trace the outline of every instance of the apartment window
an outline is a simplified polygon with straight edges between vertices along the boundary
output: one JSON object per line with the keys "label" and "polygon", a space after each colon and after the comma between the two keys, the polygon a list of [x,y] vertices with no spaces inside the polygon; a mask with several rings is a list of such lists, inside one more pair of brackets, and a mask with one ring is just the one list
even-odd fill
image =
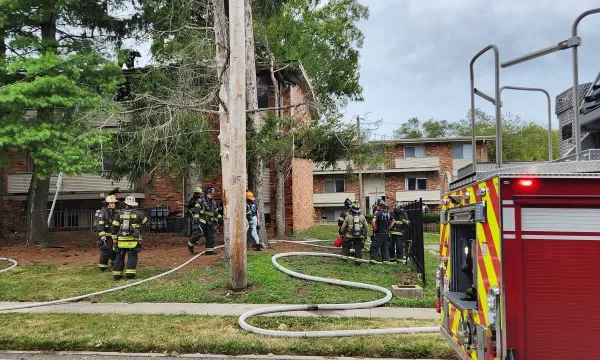
{"label": "apartment window", "polygon": [[342,178],[342,180],[326,180],[325,183],[325,192],[328,193],[335,193],[344,192],[345,190],[345,182]]}
{"label": "apartment window", "polygon": [[103,171],[113,171],[114,169],[115,163],[115,159],[112,157],[106,157],[106,155],[103,159]]}
{"label": "apartment window", "polygon": [[472,158],[472,144],[452,144],[452,151],[453,159],[465,159]]}
{"label": "apartment window", "polygon": [[563,125],[561,129],[561,134],[562,140],[566,140],[570,139],[573,135],[572,126],[572,124],[565,124],[567,125]]}
{"label": "apartment window", "polygon": [[269,108],[269,75],[261,75],[257,77],[257,86],[258,108]]}
{"label": "apartment window", "polygon": [[413,146],[405,146],[404,149],[404,156],[407,157],[425,157],[425,146],[423,145],[417,145]]}
{"label": "apartment window", "polygon": [[427,188],[427,179],[425,178],[407,178],[406,181],[406,189],[409,190],[426,190]]}

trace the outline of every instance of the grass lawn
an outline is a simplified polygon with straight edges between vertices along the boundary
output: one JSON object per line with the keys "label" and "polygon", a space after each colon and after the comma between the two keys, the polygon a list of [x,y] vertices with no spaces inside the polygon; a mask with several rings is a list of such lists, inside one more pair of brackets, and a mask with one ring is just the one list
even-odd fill
{"label": "grass lawn", "polygon": [[[248,252],[249,289],[241,292],[230,291],[227,287],[228,269],[219,263],[213,265],[201,264],[190,264],[188,269],[142,285],[93,299],[102,302],[197,302],[220,303],[274,303],[291,304],[314,303],[338,303],[368,301],[381,297],[381,293],[360,289],[353,289],[292,278],[275,269],[271,262],[272,252]],[[0,275],[0,301],[48,301],[79,295],[110,288],[116,285],[109,273],[99,273],[96,266],[24,265]],[[280,263],[293,270],[314,275],[377,284],[388,288],[408,278],[418,282],[413,265],[374,266],[365,264],[360,267],[331,258],[296,257],[280,259]],[[419,299],[393,298],[389,306],[431,307],[435,305],[435,284],[434,275],[438,260],[436,256],[426,252],[427,285],[424,291],[424,297]],[[141,268],[138,272],[143,279],[164,271],[160,269]]]}
{"label": "grass lawn", "polygon": [[[12,350],[81,351],[85,350],[102,351],[147,352],[191,353],[248,354],[289,354],[323,356],[346,356],[456,359],[455,354],[440,334],[384,335],[343,338],[284,338],[268,337],[249,333],[239,328],[236,317],[183,316],[167,315],[127,315],[23,314],[2,314],[0,318],[0,350]],[[424,320],[307,318],[293,317],[261,317],[250,320],[253,325],[276,330],[284,323],[288,330],[317,330],[433,326],[437,322]]]}
{"label": "grass lawn", "polygon": [[[294,236],[300,239],[305,239],[310,238],[324,240],[331,240],[333,244],[333,242],[338,236],[338,229],[336,224],[317,224],[304,231],[298,232]],[[427,245],[439,244],[439,233],[424,233],[424,243]]]}

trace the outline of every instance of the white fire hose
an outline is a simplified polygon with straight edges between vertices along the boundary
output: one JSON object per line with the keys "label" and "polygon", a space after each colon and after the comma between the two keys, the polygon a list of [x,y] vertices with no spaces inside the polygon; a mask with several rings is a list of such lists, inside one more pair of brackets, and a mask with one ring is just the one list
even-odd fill
{"label": "white fire hose", "polygon": [[[278,258],[296,256],[311,256],[334,257],[341,258],[341,255],[328,253],[298,252],[290,252],[277,254],[272,257],[272,263],[279,270],[291,276],[306,280],[351,287],[372,290],[381,292],[385,294],[384,298],[368,302],[344,304],[287,305],[277,306],[258,309],[249,311],[241,315],[238,320],[238,324],[245,330],[262,335],[284,337],[331,337],[354,336],[386,334],[431,333],[439,333],[439,327],[423,327],[401,328],[373,329],[347,330],[315,331],[286,331],[261,329],[251,325],[246,322],[250,317],[273,313],[296,311],[335,310],[367,309],[384,305],[391,300],[392,294],[390,290],[379,286],[356,282],[313,276],[295,272],[284,267],[276,261]],[[276,242],[298,243],[298,241],[279,240]],[[314,246],[314,245],[303,241],[304,245]],[[368,260],[362,260],[363,262],[368,263]]]}
{"label": "white fire hose", "polygon": [[0,269],[0,273],[7,271],[17,266],[17,261],[13,260],[14,259],[0,257],[0,261],[4,261],[12,263],[12,265],[4,269]]}
{"label": "white fire hose", "polygon": [[[268,336],[287,337],[339,337],[387,334],[432,333],[439,333],[439,327],[419,327],[397,328],[318,331],[286,331],[262,329],[248,324],[245,320],[255,316],[273,313],[297,311],[368,309],[384,305],[392,299],[392,293],[388,289],[375,285],[314,276],[298,273],[284,267],[278,263],[277,259],[282,257],[301,256],[341,257],[341,255],[328,253],[296,252],[275,254],[271,259],[274,266],[279,270],[291,276],[306,280],[377,291],[385,294],[384,298],[368,302],[344,304],[285,305],[252,310],[242,314],[238,319],[238,323],[241,328],[250,332]],[[94,296],[101,295],[136,286],[152,280],[160,278],[179,270],[194,261],[205,252],[201,252],[175,268],[158,275],[125,285],[92,293],[64,299],[31,304],[26,304],[0,308],[0,312],[7,311],[53,305],[77,301]],[[330,246],[311,244],[322,240],[291,241],[287,240],[276,240],[272,243],[285,243],[300,244],[325,248],[338,248]],[[10,267],[0,270],[0,274],[13,268],[18,264],[15,260],[1,257],[0,261],[8,261],[12,263]],[[223,244],[214,249],[224,248]]]}

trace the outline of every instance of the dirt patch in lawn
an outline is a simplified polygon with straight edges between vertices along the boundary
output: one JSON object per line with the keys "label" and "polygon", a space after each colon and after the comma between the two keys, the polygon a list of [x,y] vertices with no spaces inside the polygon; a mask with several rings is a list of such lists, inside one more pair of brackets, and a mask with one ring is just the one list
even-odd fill
{"label": "dirt patch in lawn", "polygon": [[[0,247],[0,256],[15,259],[21,265],[43,264],[66,265],[94,265],[98,262],[99,252],[96,243],[97,237],[93,234],[74,232],[72,233],[52,233],[55,243],[63,248],[43,248],[32,245],[27,246],[21,241],[9,241],[4,243],[5,245]],[[144,235],[143,249],[139,256],[139,267],[160,268],[170,269],[176,267],[192,257],[187,250],[187,237],[173,234],[165,234],[156,233]],[[272,248],[263,250],[268,253],[276,253],[292,251],[312,251],[316,249],[300,244],[278,243],[272,244]],[[223,249],[219,249],[217,256],[202,256],[194,262],[201,265],[214,265],[223,262]],[[196,253],[204,250],[204,239],[202,238],[196,248]],[[217,234],[216,246],[223,245],[223,238],[222,234]],[[251,248],[247,252],[254,252]]]}

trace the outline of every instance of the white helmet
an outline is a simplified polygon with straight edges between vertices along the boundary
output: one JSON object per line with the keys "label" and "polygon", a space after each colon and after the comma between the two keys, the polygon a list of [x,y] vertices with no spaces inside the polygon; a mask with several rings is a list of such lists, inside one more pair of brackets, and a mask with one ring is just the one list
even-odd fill
{"label": "white helmet", "polygon": [[124,203],[127,205],[134,207],[138,206],[138,202],[137,204],[135,197],[131,195],[130,195],[126,197]]}

